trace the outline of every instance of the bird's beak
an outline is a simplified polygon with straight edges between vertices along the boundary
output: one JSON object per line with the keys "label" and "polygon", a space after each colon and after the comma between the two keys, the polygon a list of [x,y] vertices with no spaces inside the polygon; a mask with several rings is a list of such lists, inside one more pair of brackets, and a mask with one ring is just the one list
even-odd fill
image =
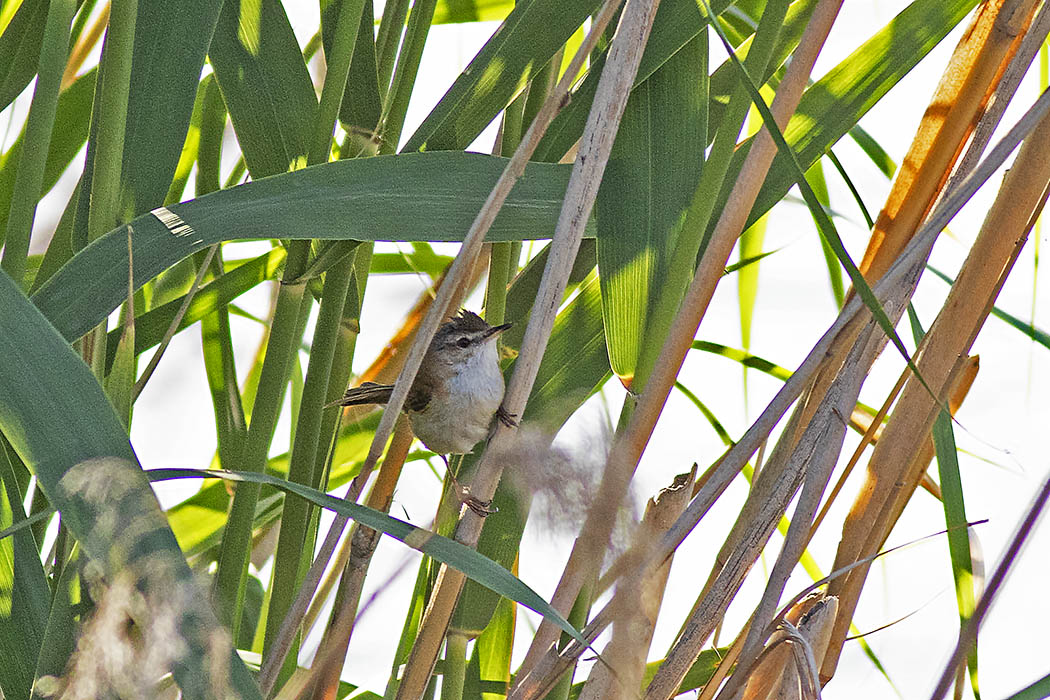
{"label": "bird's beak", "polygon": [[512,327],[513,323],[506,323],[501,325],[500,325],[489,328],[485,333],[483,337],[487,339],[495,337]]}

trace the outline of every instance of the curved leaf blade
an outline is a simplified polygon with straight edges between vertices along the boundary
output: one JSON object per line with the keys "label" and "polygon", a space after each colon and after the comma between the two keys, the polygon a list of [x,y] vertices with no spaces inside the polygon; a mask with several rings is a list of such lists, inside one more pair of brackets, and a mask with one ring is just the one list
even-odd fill
{"label": "curved leaf blade", "polygon": [[0,110],[6,108],[25,88],[36,73],[38,56],[43,37],[44,27],[49,4],[48,0],[25,0],[18,8],[10,22],[0,35]]}
{"label": "curved leaf blade", "polygon": [[124,143],[124,163],[121,178],[122,211],[137,214],[163,203],[179,161],[194,105],[203,64],[223,1],[218,0],[194,3],[192,13],[179,3],[153,2],[139,3],[135,29],[134,51]]}
{"label": "curved leaf blade", "polygon": [[256,483],[273,487],[286,493],[299,496],[321,507],[352,519],[365,526],[383,533],[455,569],[492,590],[533,610],[579,641],[584,641],[579,632],[531,588],[500,565],[463,544],[395,518],[382,512],[266,473],[171,468],[149,470],[148,474],[153,481],[174,478],[218,478],[230,481]]}
{"label": "curved leaf blade", "polygon": [[[209,245],[228,240],[281,238],[302,239],[407,240],[460,241],[505,165],[505,158],[466,153],[428,153],[339,161],[255,181],[134,218],[134,277],[136,285],[144,284],[172,265]],[[116,228],[85,248],[35,292],[32,300],[68,340],[74,340],[107,317],[127,296],[127,232]],[[488,240],[515,240],[545,238],[552,234],[571,166],[530,163],[489,231]]]}

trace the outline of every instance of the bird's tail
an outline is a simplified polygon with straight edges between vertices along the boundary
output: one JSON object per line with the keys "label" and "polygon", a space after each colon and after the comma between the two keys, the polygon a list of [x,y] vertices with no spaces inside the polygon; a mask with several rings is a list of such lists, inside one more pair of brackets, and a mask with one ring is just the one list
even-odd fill
{"label": "bird's tail", "polygon": [[384,404],[388,403],[392,393],[393,385],[386,385],[370,382],[365,382],[359,386],[347,389],[343,397],[338,400],[326,405],[326,407],[337,405],[344,406],[371,404]]}

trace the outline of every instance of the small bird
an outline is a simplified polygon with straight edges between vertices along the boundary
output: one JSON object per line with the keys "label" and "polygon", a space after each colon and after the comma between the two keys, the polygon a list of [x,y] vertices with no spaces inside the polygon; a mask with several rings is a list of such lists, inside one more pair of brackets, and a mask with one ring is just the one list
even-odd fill
{"label": "small bird", "polygon": [[[415,435],[428,449],[442,456],[447,465],[446,454],[467,454],[487,435],[494,414],[506,425],[516,425],[511,415],[502,408],[505,386],[499,363],[496,339],[513,324],[507,323],[492,327],[475,313],[464,309],[438,329],[423,359],[406,400],[404,407]],[[391,396],[394,386],[367,382],[349,389],[335,405],[387,404]],[[460,487],[462,501],[480,515],[488,514],[488,505],[479,501]]]}

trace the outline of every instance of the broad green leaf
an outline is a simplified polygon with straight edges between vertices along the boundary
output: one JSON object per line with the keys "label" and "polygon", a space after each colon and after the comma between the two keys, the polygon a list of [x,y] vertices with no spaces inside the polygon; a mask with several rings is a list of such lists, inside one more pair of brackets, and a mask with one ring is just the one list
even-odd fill
{"label": "broad green leaf", "polygon": [[[511,674],[511,657],[515,632],[516,608],[512,602],[504,598],[500,598],[494,615],[482,634],[477,639],[468,669],[464,697],[473,700],[493,700],[507,695]],[[471,682],[477,682],[477,688],[471,686]]]}
{"label": "broad green leaf", "polygon": [[[505,165],[505,159],[469,153],[425,153],[334,162],[230,188],[139,217],[132,222],[135,234],[135,283],[140,286],[180,260],[205,247],[225,240],[288,238],[379,240],[461,240]],[[72,341],[102,321],[127,295],[127,237],[123,229],[115,229],[84,250],[32,295],[34,302],[65,337]],[[549,237],[554,228],[569,173],[569,166],[530,163],[490,230],[488,240],[517,240]]]}
{"label": "broad green leaf", "polygon": [[459,150],[468,146],[511,100],[533,73],[537,72],[571,36],[598,4],[597,0],[521,0],[500,27],[483,47],[407,142],[403,151],[426,151]]}
{"label": "broad green leaf", "polygon": [[[113,202],[115,218],[123,220],[163,203],[180,157],[206,52],[221,2],[216,0],[196,5],[193,13],[185,13],[178,3],[138,3],[133,29],[134,35],[122,146],[123,157],[119,169],[119,203]],[[96,208],[99,195],[95,161],[96,141],[101,134],[93,131],[86,161],[84,181],[93,185],[81,189],[74,238],[75,242],[85,240],[88,207]],[[96,102],[93,120],[102,120],[104,106]]]}
{"label": "broad green leaf", "polygon": [[23,0],[12,19],[0,35],[0,110],[6,108],[25,88],[36,73],[40,48],[49,4],[48,0]]}
{"label": "broad green leaf", "polygon": [[287,16],[279,0],[227,0],[222,6],[208,53],[249,170],[256,179],[305,166],[309,138],[317,109],[317,100],[311,80]]}
{"label": "broad green leaf", "polygon": [[697,185],[706,142],[707,70],[707,34],[700,34],[631,92],[596,200],[597,249],[602,295],[602,305],[611,366],[622,382],[630,385],[650,316],[662,310],[653,308],[667,271],[668,259],[674,250],[678,227]]}
{"label": "broad green leaf", "polygon": [[[707,25],[706,21],[697,11],[698,3],[691,0],[664,0],[658,10],[634,83],[635,88],[642,84],[656,71],[699,34]],[[556,117],[537,149],[534,160],[558,161],[580,137],[591,106],[604,60],[604,54],[591,64],[591,69],[572,94],[572,101]],[[791,5],[770,64],[770,72],[781,63],[794,47],[805,25],[815,0],[799,0]],[[712,137],[722,117],[726,103],[735,83],[732,67],[726,62],[710,76],[709,126],[708,138]],[[716,12],[724,10],[729,3],[725,0],[718,0],[713,4]],[[740,52],[745,55],[750,45],[751,37],[741,44]]]}
{"label": "broad green leaf", "polygon": [[[36,682],[47,676],[61,676],[68,666],[69,658],[75,649],[76,637],[69,632],[74,629],[75,617],[84,601],[81,595],[80,576],[81,566],[79,545],[74,544],[60,572],[55,572],[56,579],[51,605],[42,634],[43,638],[38,658],[34,662]],[[41,697],[40,687],[32,698]]]}
{"label": "broad green leaf", "polygon": [[[0,274],[0,351],[7,360],[0,370],[0,428],[26,466],[33,472],[50,503],[61,512],[63,523],[88,555],[113,576],[122,573],[136,577],[136,586],[148,596],[197,586],[129,443],[123,427],[88,368],[65,341],[7,277]],[[187,697],[204,697],[211,664],[208,636],[218,625],[206,599],[188,595],[178,629],[186,648],[183,656],[172,664],[174,676]],[[244,667],[230,648],[228,653],[233,685],[244,697],[259,697]]]}
{"label": "broad green leaf", "polygon": [[[374,21],[373,3],[369,0],[363,8],[358,37],[355,43],[346,88],[338,117],[354,148],[362,150],[370,147],[374,142],[374,134],[380,123],[382,108],[377,65],[375,39],[373,31]],[[322,12],[322,22],[323,38],[326,55],[331,50],[335,21],[343,0],[329,2]],[[342,158],[357,156],[353,154],[341,154]]]}
{"label": "broad green leaf", "polygon": [[2,269],[26,289],[26,260],[30,249],[33,225],[43,187],[50,141],[54,128],[63,75],[69,56],[70,28],[76,7],[76,0],[51,0],[48,7],[31,104],[22,131],[23,144],[6,223]]}
{"label": "broad green leaf", "polygon": [[124,144],[124,162],[121,180],[121,211],[136,215],[163,203],[176,170],[187,134],[206,53],[214,31],[222,0],[206,0],[194,3],[192,13],[178,2],[139,2],[135,31],[135,42]]}

